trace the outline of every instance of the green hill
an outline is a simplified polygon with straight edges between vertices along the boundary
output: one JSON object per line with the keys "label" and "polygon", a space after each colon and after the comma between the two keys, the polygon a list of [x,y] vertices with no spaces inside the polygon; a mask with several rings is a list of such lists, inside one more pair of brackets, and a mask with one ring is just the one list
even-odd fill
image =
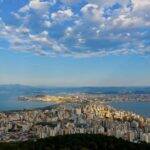
{"label": "green hill", "polygon": [[110,137],[102,135],[81,134],[78,134],[74,135],[67,135],[61,136],[51,137],[44,139],[39,139],[36,141],[19,142],[13,143],[0,143],[0,150],[150,150],[150,144],[143,143],[137,144],[122,140],[123,139],[118,139],[114,137]]}

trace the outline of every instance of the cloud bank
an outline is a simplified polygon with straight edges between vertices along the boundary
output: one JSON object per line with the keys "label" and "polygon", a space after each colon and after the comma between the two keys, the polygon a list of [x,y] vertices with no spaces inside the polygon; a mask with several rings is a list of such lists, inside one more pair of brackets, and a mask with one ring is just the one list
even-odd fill
{"label": "cloud bank", "polygon": [[29,52],[38,55],[54,57],[54,56],[75,57],[96,57],[114,55],[149,55],[150,53],[150,0],[85,0],[81,1],[77,0],[30,0],[23,3],[10,0],[9,5],[13,6],[18,5],[18,7],[13,7],[5,13],[5,9],[8,4],[5,0],[0,2],[0,42],[3,41],[8,44],[2,44],[1,48],[21,52]]}

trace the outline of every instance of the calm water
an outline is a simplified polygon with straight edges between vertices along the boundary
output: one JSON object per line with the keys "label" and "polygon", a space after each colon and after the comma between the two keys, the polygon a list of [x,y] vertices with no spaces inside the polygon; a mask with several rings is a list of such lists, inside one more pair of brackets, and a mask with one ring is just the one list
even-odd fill
{"label": "calm water", "polygon": [[44,107],[50,105],[50,103],[37,102],[27,101],[19,101],[18,102],[17,97],[10,97],[0,96],[0,111],[15,110],[26,109],[35,108]]}
{"label": "calm water", "polygon": [[138,114],[142,115],[146,117],[150,117],[150,102],[111,102],[110,105],[117,109],[125,110],[127,111],[131,111]]}

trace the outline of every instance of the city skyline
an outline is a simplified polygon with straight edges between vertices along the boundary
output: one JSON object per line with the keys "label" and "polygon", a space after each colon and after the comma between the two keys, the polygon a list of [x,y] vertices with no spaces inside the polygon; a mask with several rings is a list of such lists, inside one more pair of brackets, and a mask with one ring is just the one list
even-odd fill
{"label": "city skyline", "polygon": [[150,13],[149,15],[150,4],[150,0],[127,0],[123,1],[119,0],[84,0],[82,1],[76,0],[5,0],[0,0],[0,84],[18,84],[38,86],[150,86],[150,54]]}

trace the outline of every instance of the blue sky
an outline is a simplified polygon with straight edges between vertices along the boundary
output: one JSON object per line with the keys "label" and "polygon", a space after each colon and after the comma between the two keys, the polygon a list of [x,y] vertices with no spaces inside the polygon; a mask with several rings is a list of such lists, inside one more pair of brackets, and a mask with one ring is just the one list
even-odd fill
{"label": "blue sky", "polygon": [[77,0],[0,0],[0,84],[22,84],[35,85],[58,86],[145,86],[150,85],[150,23],[150,16],[149,12],[150,8],[150,0],[81,0],[83,1]]}

